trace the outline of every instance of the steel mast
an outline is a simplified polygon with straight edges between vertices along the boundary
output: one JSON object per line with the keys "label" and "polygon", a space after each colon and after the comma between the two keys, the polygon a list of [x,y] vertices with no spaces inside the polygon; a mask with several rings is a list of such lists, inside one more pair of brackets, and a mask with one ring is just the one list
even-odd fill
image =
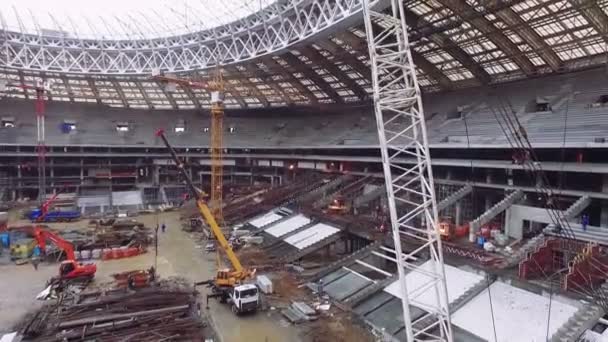
{"label": "steel mast", "polygon": [[[395,250],[397,257],[398,271],[407,341],[452,341],[452,335],[440,235],[437,228],[438,214],[425,121],[420,92],[411,55],[404,9],[403,0],[390,0],[390,6],[382,13],[374,11],[377,1],[363,0],[363,11],[372,72],[374,106],[387,193]],[[424,285],[413,289],[407,287],[405,279],[406,271],[418,273],[427,280]],[[410,262],[409,257],[424,251],[428,252],[432,266],[429,270]],[[434,291],[436,301],[431,305],[420,305],[415,298],[425,291]],[[410,312],[410,304],[414,304],[428,312],[414,322]],[[403,253],[401,242],[402,238],[421,246],[410,252]],[[412,166],[397,163],[397,158],[415,158],[417,163]]]}

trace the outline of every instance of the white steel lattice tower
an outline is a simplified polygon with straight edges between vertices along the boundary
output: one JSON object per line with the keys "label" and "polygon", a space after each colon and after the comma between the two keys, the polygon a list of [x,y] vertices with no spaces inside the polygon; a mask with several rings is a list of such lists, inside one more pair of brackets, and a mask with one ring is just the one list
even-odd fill
{"label": "white steel lattice tower", "polygon": [[[382,157],[396,255],[403,258],[397,258],[398,270],[407,341],[452,341],[452,336],[440,236],[437,228],[438,216],[424,116],[419,88],[411,55],[402,0],[391,0],[391,6],[383,13],[376,12],[370,0],[364,0],[363,10],[371,63],[375,111]],[[426,280],[423,285],[416,288],[408,288],[405,281],[406,271],[418,273],[418,277]],[[411,256],[427,251],[432,267],[424,269],[412,262]],[[402,254],[401,239],[409,240],[419,246],[413,251]],[[410,303],[426,310],[426,314],[414,320],[410,312]],[[417,297],[427,291],[432,291],[434,299],[432,303],[417,301]],[[401,158],[414,158],[416,165],[406,165],[397,162]]]}

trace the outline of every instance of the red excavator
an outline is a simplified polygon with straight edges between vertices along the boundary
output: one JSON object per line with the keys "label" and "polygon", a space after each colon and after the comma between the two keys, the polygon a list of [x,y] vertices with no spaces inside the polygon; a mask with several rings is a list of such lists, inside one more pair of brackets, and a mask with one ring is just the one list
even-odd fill
{"label": "red excavator", "polygon": [[34,227],[34,236],[41,251],[45,251],[46,243],[49,240],[66,254],[66,260],[61,262],[59,270],[59,276],[51,280],[92,279],[96,272],[96,264],[88,264],[78,263],[75,259],[74,247],[71,243],[54,234],[39,227]]}

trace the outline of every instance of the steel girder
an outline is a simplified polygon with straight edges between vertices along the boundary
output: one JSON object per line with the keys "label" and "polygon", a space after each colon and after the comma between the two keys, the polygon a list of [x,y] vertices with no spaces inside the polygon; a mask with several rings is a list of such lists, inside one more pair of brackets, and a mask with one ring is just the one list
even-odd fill
{"label": "steel girder", "polygon": [[315,49],[311,47],[303,47],[298,50],[311,61],[317,62],[321,65],[331,74],[337,78],[341,82],[354,92],[360,101],[364,101],[368,99],[368,94],[362,86],[357,83],[354,79],[350,77],[337,66],[334,63],[335,59],[331,61],[322,56],[320,52]]}
{"label": "steel girder", "polygon": [[590,22],[597,32],[602,35],[604,41],[608,42],[608,15],[601,9],[596,0],[568,0],[574,5],[575,5],[580,12],[585,18],[586,20]]}
{"label": "steel girder", "polygon": [[1,31],[0,42],[2,49],[0,56],[0,64],[6,67],[31,70],[53,71],[69,73],[108,74],[150,74],[155,68],[170,72],[185,72],[209,68],[218,64],[223,65],[249,60],[259,56],[276,52],[320,33],[326,29],[359,15],[361,11],[361,0],[282,0],[255,14],[221,27],[180,36],[143,40],[91,40],[72,38],[43,36],[10,31]]}
{"label": "steel girder", "polygon": [[286,53],[280,56],[283,60],[297,72],[299,72],[303,74],[309,79],[313,82],[330,98],[339,102],[343,101],[339,94],[335,91],[327,81],[316,72],[313,68],[315,64],[309,66],[302,61],[295,55],[291,53]]}
{"label": "steel girder", "polygon": [[299,91],[302,95],[306,97],[311,104],[318,104],[318,99],[307,86],[303,84],[301,80],[296,78],[292,73],[274,59],[269,57],[267,57],[262,60],[265,66],[266,66],[274,73],[280,74],[286,81]]}
{"label": "steel girder", "polygon": [[[281,98],[287,105],[292,105],[293,101],[284,90],[284,89],[277,84],[277,83],[272,81],[271,76],[264,70],[251,63],[244,63],[244,67],[246,71],[250,73],[251,75],[255,75],[263,80],[267,82],[267,83]],[[267,98],[264,99],[268,102]]]}
{"label": "steel girder", "polygon": [[[471,72],[480,83],[485,84],[491,83],[492,79],[488,72],[468,54],[445,34],[440,32],[435,32],[430,34],[428,38],[444,50]],[[406,9],[405,14],[406,18],[405,19],[412,28],[416,29],[419,27],[429,27],[430,25],[425,19]]]}
{"label": "steel girder", "polygon": [[464,0],[439,0],[439,2],[461,17],[469,22],[481,32],[483,32],[488,38],[491,41],[508,55],[527,76],[535,74],[535,68],[531,61],[527,58],[523,52],[497,28],[487,19],[483,16],[480,16],[478,12]]}
{"label": "steel girder", "polygon": [[[546,41],[511,8],[505,7],[496,11],[495,15],[503,21],[512,27],[517,28],[516,31],[520,37],[533,47],[538,54],[550,67],[554,71],[559,71],[562,66],[562,61],[552,48],[548,45]],[[502,1],[498,0],[481,0],[484,6],[491,10],[493,8],[502,6]]]}

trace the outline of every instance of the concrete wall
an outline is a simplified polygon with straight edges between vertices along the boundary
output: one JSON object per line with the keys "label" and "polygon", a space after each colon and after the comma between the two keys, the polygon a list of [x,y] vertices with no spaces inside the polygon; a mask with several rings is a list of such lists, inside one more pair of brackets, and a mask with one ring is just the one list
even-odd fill
{"label": "concrete wall", "polygon": [[521,239],[523,236],[523,220],[548,224],[552,223],[551,219],[546,209],[522,205],[512,205],[505,213],[505,231],[508,236],[515,239]]}

